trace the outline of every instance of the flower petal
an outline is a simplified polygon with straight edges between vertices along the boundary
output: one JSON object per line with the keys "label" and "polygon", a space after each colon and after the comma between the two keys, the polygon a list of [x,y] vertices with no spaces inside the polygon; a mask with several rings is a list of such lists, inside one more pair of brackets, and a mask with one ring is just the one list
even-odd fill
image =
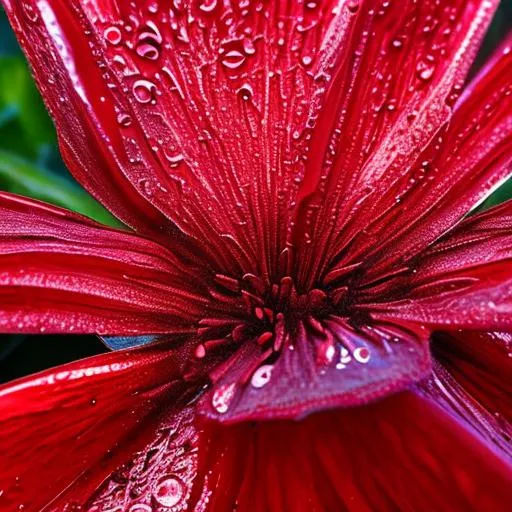
{"label": "flower petal", "polygon": [[168,231],[175,225],[196,239],[203,241],[202,247],[221,268],[244,269],[244,273],[262,271],[272,257],[268,252],[282,250],[288,225],[286,220],[302,167],[300,132],[313,117],[325,83],[314,78],[331,64],[334,42],[351,22],[348,9],[336,10],[337,0],[306,3],[270,0],[263,3],[181,2],[69,1],[4,0],[10,19],[31,62],[39,85],[57,125],[66,162],[77,179],[125,222],[147,233],[148,225]]}
{"label": "flower petal", "polygon": [[[118,156],[115,150],[122,141],[112,104],[103,102],[110,96],[107,82],[103,79],[85,36],[84,29],[74,17],[78,6],[71,3],[47,2],[43,4],[33,1],[3,0],[5,9],[31,64],[36,80],[57,128],[62,156],[73,175],[91,194],[126,224],[142,232],[158,235],[160,231],[172,232],[173,226],[134,186],[120,170]],[[82,75],[85,69],[87,74],[86,78]]]}
{"label": "flower petal", "polygon": [[146,348],[111,353],[60,366],[0,387],[0,500],[0,509],[6,512],[25,510],[41,510],[77,479],[81,479],[90,492],[138,446],[136,442],[148,442],[141,437],[145,427],[144,422],[149,425],[163,403],[173,397],[179,371],[176,352],[172,350],[172,343],[163,343]]}
{"label": "flower petal", "polygon": [[105,227],[71,212],[28,199],[0,192],[0,331],[35,333],[41,332],[56,333],[62,332],[116,334],[141,334],[165,332],[189,332],[205,300],[200,295],[204,290],[195,271],[183,264],[167,249],[153,242],[129,233]]}
{"label": "flower petal", "polygon": [[[302,204],[296,226],[294,242],[302,247],[300,259],[308,262],[303,271],[303,278],[307,284],[316,282],[334,261],[341,267],[361,263],[370,268],[375,264],[366,255],[385,245],[402,223],[420,216],[421,210],[414,199],[406,203],[402,196],[411,189],[419,189],[416,195],[426,194],[425,190],[446,191],[456,173],[454,168],[444,166],[432,174],[440,186],[420,174],[423,150],[430,144],[437,151],[437,138],[451,117],[453,104],[462,85],[482,37],[498,2],[456,0],[442,1],[429,0],[418,2],[346,2],[346,7],[360,3],[357,23],[341,50],[329,83],[328,97],[317,124],[300,193]],[[487,175],[478,183],[483,187],[491,178]],[[503,118],[499,117],[489,123],[496,127]],[[457,117],[454,139],[461,127]],[[446,152],[452,151],[451,144],[446,144]]]}
{"label": "flower petal", "polygon": [[[431,327],[451,330],[464,328],[488,330],[499,329],[512,329],[512,200],[460,222],[458,227],[434,244],[411,263],[412,272],[385,283],[386,292],[395,296],[396,301],[374,306],[374,318],[399,318],[406,321],[415,321]],[[372,294],[371,289],[366,292],[370,298]],[[379,287],[379,293],[383,293],[384,287]]]}
{"label": "flower petal", "polygon": [[391,207],[368,231],[369,238],[376,237],[383,241],[370,257],[370,261],[377,261],[368,277],[370,279],[390,265],[415,255],[456,224],[471,209],[477,206],[512,174],[512,110],[509,105],[512,100],[512,31],[488,64],[466,89],[463,96],[457,104],[449,126],[432,141],[415,163],[411,172],[396,186],[387,191],[389,205],[394,202],[395,208]]}
{"label": "flower petal", "polygon": [[437,334],[433,342],[433,351],[436,358],[433,375],[422,387],[424,391],[452,414],[456,414],[463,420],[467,422],[512,459],[512,382],[510,377],[512,373],[512,335],[508,333],[484,333],[461,331],[462,332]]}
{"label": "flower petal", "polygon": [[314,415],[300,422],[287,421],[239,424],[229,427],[213,423],[195,425],[192,411],[182,413],[161,426],[157,438],[104,484],[98,494],[87,503],[92,512],[110,510],[120,504],[127,510],[149,510],[152,504],[182,510],[259,512],[313,510],[317,511],[426,510],[508,510],[507,498],[512,480],[512,467],[470,431],[431,401],[412,393],[404,393],[369,406]]}
{"label": "flower petal", "polygon": [[261,350],[256,342],[248,342],[224,364],[221,372],[217,367],[212,370],[212,389],[207,392],[201,402],[201,412],[209,417],[225,422],[285,418],[301,418],[313,412],[330,408],[361,405],[404,389],[428,375],[431,369],[428,331],[402,323],[388,324],[376,324],[355,329],[341,319],[334,317],[324,322],[322,333],[308,326],[301,327],[293,345],[284,344],[281,353],[275,362],[262,364]]}

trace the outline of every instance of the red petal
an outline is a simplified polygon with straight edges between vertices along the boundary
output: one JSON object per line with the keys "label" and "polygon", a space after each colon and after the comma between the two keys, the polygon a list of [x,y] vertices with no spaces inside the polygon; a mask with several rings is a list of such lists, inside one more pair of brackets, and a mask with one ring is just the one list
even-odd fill
{"label": "red petal", "polygon": [[27,53],[42,92],[55,119],[61,138],[65,159],[76,178],[126,222],[142,230],[149,225],[169,227],[159,211],[187,233],[205,242],[205,248],[219,265],[255,273],[276,257],[278,239],[283,250],[288,223],[284,223],[302,167],[299,150],[303,149],[304,140],[297,140],[308,121],[315,118],[317,99],[326,84],[314,78],[330,65],[337,32],[347,24],[347,10],[335,10],[336,0],[302,3],[271,0],[262,3],[238,2],[229,7],[222,2],[129,2],[118,0],[83,2],[5,0],[9,17]]}
{"label": "red petal", "polygon": [[[374,313],[375,318],[392,317],[410,321],[417,321],[432,327],[442,327],[446,329],[512,329],[512,267],[510,263],[512,256],[512,200],[478,215],[469,218],[435,244],[422,255],[412,262],[413,273],[385,284],[389,293],[393,293],[398,301],[376,306],[386,311]],[[371,289],[367,294],[372,295]]]}
{"label": "red petal", "polygon": [[458,222],[468,211],[482,201],[512,174],[512,110],[510,106],[512,95],[512,32],[483,71],[468,87],[457,105],[447,130],[434,139],[418,159],[411,172],[399,183],[400,187],[389,190],[387,194],[390,203],[400,198],[398,208],[390,209],[369,231],[370,239],[373,233],[384,241],[373,254],[383,262],[372,269],[373,275],[377,274],[382,266],[388,266],[400,259],[407,259],[416,254]]}
{"label": "red petal", "polygon": [[[40,89],[57,127],[62,155],[69,169],[81,184],[125,223],[143,232],[159,234],[160,229],[167,231],[172,230],[172,224],[142,195],[119,169],[119,159],[114,149],[123,142],[112,105],[103,101],[110,96],[108,85],[102,78],[97,66],[97,60],[92,54],[83,28],[73,17],[76,13],[69,2],[46,2],[42,4],[34,1],[4,0],[4,5],[11,22],[28,57]],[[87,75],[85,80],[81,73],[85,68]]]}
{"label": "red petal", "polygon": [[[305,200],[297,224],[295,243],[303,245],[301,261],[306,258],[313,271],[306,267],[303,275],[309,284],[321,277],[315,272],[329,272],[328,265],[336,260],[342,267],[364,261],[371,269],[373,262],[363,259],[363,253],[382,247],[411,216],[415,220],[421,213],[416,200],[406,203],[402,197],[408,189],[417,188],[421,195],[434,188],[428,179],[422,179],[419,159],[423,150],[450,118],[454,87],[460,89],[478,46],[498,2],[455,0],[444,1],[428,0],[419,2],[360,2],[356,25],[343,45],[329,83],[328,99],[320,115],[307,164],[306,177],[301,188],[301,197]],[[455,168],[444,166],[433,174],[440,183],[439,189],[445,191],[455,175]],[[314,241],[304,246],[303,239]],[[449,143],[445,152],[453,151]],[[347,6],[359,4],[347,2]]]}
{"label": "red petal", "polygon": [[213,385],[201,402],[201,411],[208,416],[224,422],[285,418],[300,418],[316,411],[343,406],[353,406],[367,403],[404,389],[428,375],[431,369],[427,331],[404,324],[384,324],[362,327],[356,330],[338,318],[325,322],[323,334],[305,327],[301,329],[293,345],[284,345],[277,361],[263,364],[261,351],[254,341],[248,341],[224,366],[223,371],[215,370],[212,377]]}
{"label": "red petal", "polygon": [[435,366],[433,376],[424,387],[425,391],[450,412],[457,415],[476,429],[484,436],[512,458],[512,382],[510,377],[512,373],[512,335],[505,333],[491,333],[460,332],[448,334],[437,335],[433,343],[433,350],[438,362]]}
{"label": "red petal", "polygon": [[408,392],[365,407],[314,415],[301,422],[286,421],[236,425],[229,427],[211,423],[194,432],[192,412],[180,414],[175,421],[162,425],[158,438],[104,485],[98,495],[89,502],[90,510],[96,512],[122,506],[124,510],[150,510],[151,504],[176,508],[172,510],[270,512],[313,510],[317,511],[426,510],[508,510],[507,498],[512,482],[512,468],[477,437],[432,402]]}
{"label": "red petal", "polygon": [[38,202],[0,192],[0,330],[4,332],[63,332],[117,334],[139,334],[189,331],[204,301],[197,293],[203,291],[197,277],[167,249],[153,242],[126,232],[110,229],[73,213]]}
{"label": "red petal", "polygon": [[132,438],[140,436],[145,424],[140,421],[151,422],[150,414],[155,413],[169,397],[178,376],[176,354],[167,343],[146,348],[111,353],[62,366],[0,387],[0,509],[5,512],[41,510],[78,478],[91,491],[118,465],[132,453],[134,441],[145,441]]}

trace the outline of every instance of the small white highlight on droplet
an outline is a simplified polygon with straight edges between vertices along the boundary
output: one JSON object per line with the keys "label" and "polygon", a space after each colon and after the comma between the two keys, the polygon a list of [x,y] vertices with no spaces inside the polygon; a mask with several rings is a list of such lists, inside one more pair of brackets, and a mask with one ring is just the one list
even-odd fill
{"label": "small white highlight on droplet", "polygon": [[251,379],[251,383],[253,387],[257,388],[261,388],[265,386],[271,380],[272,373],[274,366],[272,365],[263,365],[257,369],[254,373]]}
{"label": "small white highlight on droplet", "polygon": [[329,345],[325,351],[325,355],[326,361],[330,363],[331,362],[333,361],[335,353],[335,348],[333,345]]}
{"label": "small white highlight on droplet", "polygon": [[341,347],[340,352],[340,364],[341,362],[344,366],[345,365],[351,362],[352,358],[349,351],[345,347]]}
{"label": "small white highlight on droplet", "polygon": [[228,385],[222,385],[217,388],[213,394],[212,401],[212,406],[218,413],[223,414],[227,412],[230,404],[234,396],[235,390],[235,384],[233,383]]}
{"label": "small white highlight on droplet", "polygon": [[355,360],[362,364],[367,364],[370,359],[371,356],[370,351],[367,347],[359,347],[354,350],[353,356],[354,355]]}
{"label": "small white highlight on droplet", "polygon": [[158,483],[153,492],[153,495],[156,501],[161,505],[167,507],[172,507],[180,503],[185,493],[184,485],[178,477],[171,476],[169,477],[165,477]]}

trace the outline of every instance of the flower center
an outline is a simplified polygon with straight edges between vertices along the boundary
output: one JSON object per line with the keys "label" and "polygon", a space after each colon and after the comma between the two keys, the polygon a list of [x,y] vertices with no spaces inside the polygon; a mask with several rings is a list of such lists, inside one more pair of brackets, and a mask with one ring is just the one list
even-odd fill
{"label": "flower center", "polygon": [[294,417],[304,410],[316,410],[320,407],[361,403],[401,388],[405,383],[423,377],[430,368],[427,333],[415,326],[404,323],[397,325],[371,319],[365,307],[361,274],[355,265],[327,273],[317,284],[306,290],[291,270],[271,281],[249,273],[238,279],[218,273],[209,288],[212,306],[211,315],[199,321],[196,333],[189,346],[196,357],[187,359],[191,377],[208,378],[203,384],[210,389],[202,401],[201,408],[206,415],[228,422],[241,418],[280,417]]}
{"label": "flower center", "polygon": [[[315,288],[301,294],[291,277],[287,276],[270,285],[255,275],[246,274],[241,281],[218,273],[215,277],[216,286],[210,292],[220,303],[228,305],[229,315],[203,319],[199,324],[195,353],[196,361],[225,360],[240,349],[249,345],[257,348],[257,358],[251,350],[252,363],[242,380],[249,382],[255,387],[262,387],[270,380],[273,365],[284,349],[295,350],[297,344],[309,336],[321,340],[316,347],[316,364],[321,367],[330,364],[337,358],[337,365],[340,369],[353,360],[365,365],[371,357],[370,350],[351,327],[348,318],[348,293],[346,287],[337,289],[334,293]],[[210,374],[214,382],[227,371],[227,366],[220,364],[220,371],[216,367]],[[343,335],[343,342],[339,343],[341,331]]]}

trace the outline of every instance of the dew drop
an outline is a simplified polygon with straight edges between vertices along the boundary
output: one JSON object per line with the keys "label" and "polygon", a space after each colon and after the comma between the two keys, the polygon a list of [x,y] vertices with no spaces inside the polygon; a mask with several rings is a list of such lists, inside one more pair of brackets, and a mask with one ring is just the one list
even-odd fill
{"label": "dew drop", "polygon": [[124,127],[127,127],[131,125],[132,121],[131,117],[128,114],[124,113],[119,113],[117,117],[117,120],[118,124]]}
{"label": "dew drop", "polygon": [[419,63],[416,69],[416,74],[419,79],[425,82],[429,81],[432,77],[434,72],[435,67],[433,65],[424,63],[425,62],[420,62],[422,63]]}
{"label": "dew drop", "polygon": [[403,43],[401,39],[397,38],[395,38],[394,40],[393,38],[392,44],[393,48],[399,49],[403,47]]}
{"label": "dew drop", "polygon": [[348,364],[351,360],[352,359],[349,352],[346,347],[341,347],[340,352],[340,362],[343,364]]}
{"label": "dew drop", "polygon": [[153,195],[153,191],[151,186],[148,180],[146,179],[140,179],[138,183],[141,188],[142,188],[143,192],[147,197],[151,197]]}
{"label": "dew drop", "polygon": [[26,18],[33,23],[36,23],[39,19],[39,15],[37,11],[33,8],[32,2],[23,2],[22,4],[23,12]]}
{"label": "dew drop", "polygon": [[310,56],[303,56],[301,60],[303,65],[307,67],[307,66],[311,65],[312,61],[312,57]]}
{"label": "dew drop", "polygon": [[203,11],[204,12],[209,13],[213,11],[217,6],[217,0],[204,0],[199,4],[199,9]]}
{"label": "dew drop", "polygon": [[243,65],[246,59],[245,55],[237,50],[230,50],[223,55],[221,61],[224,66],[230,69],[236,69]]}
{"label": "dew drop", "polygon": [[140,43],[136,48],[136,53],[141,57],[150,60],[157,60],[159,56],[159,49],[154,45],[150,43]]}
{"label": "dew drop", "polygon": [[271,378],[274,365],[263,365],[257,369],[252,376],[251,381],[252,386],[256,388],[261,388],[268,384]]}
{"label": "dew drop", "polygon": [[141,79],[136,81],[133,85],[133,93],[138,102],[144,104],[155,101],[156,88],[155,84],[145,79]]}
{"label": "dew drop", "polygon": [[141,503],[136,504],[138,503],[134,504],[130,507],[129,512],[153,512],[153,511],[150,505],[145,504]]}
{"label": "dew drop", "polygon": [[231,402],[234,396],[235,390],[235,384],[233,383],[228,385],[222,385],[217,388],[213,394],[212,401],[212,405],[218,413],[223,414],[227,412]]}
{"label": "dew drop", "polygon": [[182,153],[173,151],[171,152],[169,149],[165,148],[163,152],[166,159],[168,160],[172,167],[176,167],[184,160],[184,156]]}
{"label": "dew drop", "polygon": [[256,50],[256,49],[253,43],[250,39],[244,39],[243,43],[243,48],[246,55],[250,56],[255,54]]}
{"label": "dew drop", "polygon": [[161,505],[167,507],[172,507],[178,504],[183,498],[185,494],[185,487],[181,479],[175,476],[164,476],[158,483],[153,491],[153,495],[156,501]]}
{"label": "dew drop", "polygon": [[106,41],[109,43],[113,45],[117,45],[121,42],[122,38],[122,36],[121,32],[119,28],[115,26],[111,26],[111,27],[106,28],[103,34]]}
{"label": "dew drop", "polygon": [[362,364],[366,364],[370,359],[370,351],[368,348],[364,347],[359,347],[355,349],[353,353],[355,360]]}
{"label": "dew drop", "polygon": [[248,84],[244,84],[243,86],[239,88],[237,92],[242,100],[247,101],[251,99],[253,95],[253,91],[252,87]]}
{"label": "dew drop", "polygon": [[359,5],[359,0],[349,0],[346,5],[347,5],[347,9],[352,13],[356,13],[358,11],[360,4]]}

